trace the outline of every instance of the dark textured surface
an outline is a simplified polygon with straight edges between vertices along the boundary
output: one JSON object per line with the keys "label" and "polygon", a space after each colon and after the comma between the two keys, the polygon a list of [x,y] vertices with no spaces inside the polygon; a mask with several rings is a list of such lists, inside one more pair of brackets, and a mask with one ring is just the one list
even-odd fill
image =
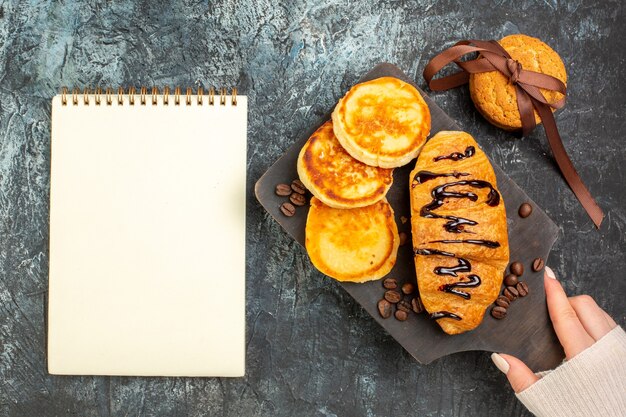
{"label": "dark textured surface", "polygon": [[[545,297],[543,271],[533,274],[530,265],[537,256],[546,259],[558,235],[558,227],[498,166],[492,164],[497,180],[497,188],[505,204],[507,213],[506,217],[510,258],[528,266],[522,278],[529,286],[532,296],[516,301],[514,307],[510,308],[506,320],[496,320],[488,313],[478,328],[466,333],[452,336],[445,334],[438,325],[425,314],[416,315],[412,314],[404,321],[382,319],[377,308],[377,302],[382,298],[384,291],[380,280],[357,284],[346,282],[340,284],[390,335],[421,363],[427,364],[443,356],[462,351],[479,350],[512,354],[522,360],[535,372],[552,369],[564,359],[564,353],[549,319]],[[255,193],[259,201],[268,212],[295,240],[305,247],[305,232],[308,207],[298,208],[293,218],[284,216],[279,208],[285,198],[275,195],[275,184],[288,182],[298,175],[296,168],[298,156],[309,136],[305,135],[288,149],[282,157],[271,166],[255,185]],[[395,222],[399,231],[407,233],[411,242],[410,201],[409,188],[411,171],[415,168],[415,161],[394,170],[393,184],[385,197],[394,210]],[[413,246],[409,244],[399,247],[396,264],[388,275],[398,280],[400,285],[406,282],[416,284]],[[429,108],[431,119],[431,137],[440,131],[455,131],[461,128],[421,90]],[[414,84],[397,66],[382,62],[357,81],[362,82],[385,76],[392,76]],[[519,218],[518,209],[523,202],[531,203],[535,208],[532,216],[525,219]],[[517,330],[512,334],[506,330],[511,327]]]}
{"label": "dark textured surface", "polygon": [[[314,270],[300,247],[262,210],[251,190],[256,179],[304,132],[320,122],[349,85],[379,61],[393,62],[416,79],[430,56],[459,38],[497,38],[517,30],[544,39],[562,55],[568,71],[569,103],[556,116],[564,141],[579,172],[607,214],[602,230],[596,231],[555,169],[542,130],[519,140],[485,123],[472,106],[466,89],[432,95],[438,104],[476,138],[484,149],[560,226],[560,236],[548,261],[571,294],[590,293],[619,322],[624,323],[626,242],[626,153],[622,136],[626,128],[626,83],[621,81],[626,32],[626,12],[621,1],[517,1],[513,2],[393,1],[370,2],[294,1],[276,5],[266,1],[190,2],[118,2],[73,4],[73,2],[0,2],[0,416],[313,415],[528,416],[484,353],[462,353],[420,366],[337,285]],[[45,294],[47,283],[50,99],[60,86],[197,84],[237,86],[250,97],[247,268],[248,327],[247,378],[241,379],[50,377],[45,372]]]}

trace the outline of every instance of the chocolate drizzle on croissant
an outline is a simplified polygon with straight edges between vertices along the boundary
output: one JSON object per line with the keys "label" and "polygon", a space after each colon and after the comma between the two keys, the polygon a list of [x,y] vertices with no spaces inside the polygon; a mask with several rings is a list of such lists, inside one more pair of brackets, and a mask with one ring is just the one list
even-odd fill
{"label": "chocolate drizzle on croissant", "polygon": [[457,161],[468,158],[474,156],[475,152],[475,147],[473,146],[469,146],[465,149],[464,153],[458,152],[454,152],[449,155],[444,155],[438,156],[432,159],[436,162],[442,160],[448,159],[450,160]]}
{"label": "chocolate drizzle on croissant", "polygon": [[457,131],[441,131],[432,137],[423,148],[409,178],[409,190],[411,197],[411,226],[417,282],[423,305],[446,334],[459,334],[476,328],[482,321],[486,310],[498,296],[509,257],[506,211],[503,196],[497,188],[497,178],[488,158],[469,133]]}
{"label": "chocolate drizzle on croissant", "polygon": [[429,317],[431,319],[450,318],[458,321],[462,320],[462,318],[455,314],[447,311],[439,311],[431,314]]}
{"label": "chocolate drizzle on croissant", "polygon": [[[459,257],[452,253],[433,249],[420,249],[415,251],[415,254],[424,255],[437,255],[456,258],[459,262],[457,266],[450,267],[437,266],[434,271],[437,275],[448,275],[458,277],[457,272],[471,272],[471,263],[466,259]],[[473,274],[469,276],[468,275],[469,281],[457,281],[457,282],[440,286],[439,290],[456,295],[468,300],[472,297],[470,294],[464,291],[458,290],[455,288],[470,288],[479,286],[481,282],[480,276]]]}
{"label": "chocolate drizzle on croissant", "polygon": [[472,288],[477,287],[481,284],[481,280],[479,276],[474,274],[472,274],[467,277],[470,281],[462,281],[454,283],[441,285],[439,288],[439,290],[456,295],[460,296],[468,301],[471,297],[470,294],[464,291],[458,290],[455,288]]}
{"label": "chocolate drizzle on croissant", "polygon": [[469,239],[465,239],[467,240],[437,240],[429,242],[430,243],[465,243],[478,245],[485,246],[491,248],[496,248],[500,247],[500,243],[498,242],[487,240]]}
{"label": "chocolate drizzle on croissant", "polygon": [[454,177],[458,179],[462,176],[467,176],[471,174],[467,173],[462,173],[455,171],[452,173],[436,173],[429,171],[419,171],[415,176],[412,183],[412,189],[418,184],[424,183],[430,180],[440,177]]}
{"label": "chocolate drizzle on croissant", "polygon": [[[500,199],[499,194],[489,182],[480,180],[462,180],[444,184],[434,188],[431,192],[433,199],[430,203],[422,207],[420,211],[420,216],[427,218],[441,218],[449,220],[443,226],[448,233],[473,233],[465,230],[465,226],[473,226],[478,224],[476,221],[469,219],[453,216],[436,214],[432,212],[443,205],[446,198],[467,198],[473,201],[477,201],[477,195],[471,192],[463,193],[461,192],[447,191],[447,188],[457,185],[468,185],[477,188],[489,188],[490,190],[487,200],[487,204],[491,206],[498,206]],[[415,177],[416,183],[421,183],[437,177],[441,177],[452,176],[456,177],[469,175],[470,174],[457,172],[449,173],[434,173],[427,171],[419,171]]]}
{"label": "chocolate drizzle on croissant", "polygon": [[[449,187],[458,186],[468,186],[480,189],[485,188],[489,189],[486,202],[489,206],[497,206],[500,201],[500,196],[491,183],[481,180],[462,180],[443,184],[432,189],[431,193],[433,200],[421,208],[420,213],[421,217],[436,218],[444,218],[452,221],[445,223],[444,228],[449,232],[458,233],[463,232],[472,233],[463,230],[463,225],[477,225],[476,221],[452,216],[442,216],[432,212],[445,204],[445,198],[466,198],[472,201],[478,201],[478,196],[472,192],[447,191]],[[448,252],[428,248],[415,250],[415,255],[437,255],[457,258],[458,265],[450,267],[438,266],[433,270],[436,275],[447,275],[458,277],[458,273],[471,272],[471,264],[469,260]],[[472,288],[481,285],[481,280],[478,275],[472,274],[467,277],[470,281],[460,281],[440,286],[439,290],[459,296],[467,300],[471,299],[471,294],[455,288]],[[415,177],[417,183],[422,183],[428,180],[439,177],[453,177],[458,178],[469,174],[456,172],[450,173],[435,173],[428,171],[419,171]],[[494,248],[500,247],[500,243],[494,241],[473,239],[464,240],[436,240],[429,243],[446,243],[450,244],[459,243],[474,244]],[[446,317],[458,320],[463,320],[459,315],[443,311],[431,313],[432,320]]]}

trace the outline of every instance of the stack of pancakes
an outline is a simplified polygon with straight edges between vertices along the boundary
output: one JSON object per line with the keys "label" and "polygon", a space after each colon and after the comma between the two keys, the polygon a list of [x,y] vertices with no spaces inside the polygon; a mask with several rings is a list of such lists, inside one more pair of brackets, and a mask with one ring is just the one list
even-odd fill
{"label": "stack of pancakes", "polygon": [[430,112],[419,92],[411,85],[392,77],[383,77],[354,86],[338,103],[332,115],[332,120],[325,123],[312,135],[300,152],[297,168],[300,179],[313,194],[306,227],[306,248],[313,263],[321,272],[340,281],[363,282],[381,278],[389,272],[395,264],[399,241],[393,210],[384,197],[393,182],[393,168],[404,165],[416,157],[426,140],[430,130]]}

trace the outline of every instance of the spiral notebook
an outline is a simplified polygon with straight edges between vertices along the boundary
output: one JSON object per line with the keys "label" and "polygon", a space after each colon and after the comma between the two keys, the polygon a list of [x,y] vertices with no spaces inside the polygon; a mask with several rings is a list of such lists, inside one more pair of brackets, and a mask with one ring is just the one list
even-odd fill
{"label": "spiral notebook", "polygon": [[48,370],[51,374],[155,376],[243,376],[245,359],[245,243],[247,98],[235,92],[214,92],[148,91],[144,89],[127,91],[65,92],[52,99],[51,142],[50,243],[48,318]]}

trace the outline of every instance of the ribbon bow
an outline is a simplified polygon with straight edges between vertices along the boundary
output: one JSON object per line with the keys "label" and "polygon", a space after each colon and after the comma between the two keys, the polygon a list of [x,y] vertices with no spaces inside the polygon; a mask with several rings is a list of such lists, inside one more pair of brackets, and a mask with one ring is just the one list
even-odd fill
{"label": "ribbon bow", "polygon": [[[498,71],[508,78],[515,87],[518,107],[524,136],[529,135],[536,126],[534,111],[535,109],[542,121],[547,138],[557,163],[566,181],[598,229],[605,214],[597,204],[580,178],[564,147],[551,108],[560,109],[565,103],[566,87],[563,82],[549,75],[523,69],[521,64],[512,58],[506,50],[496,41],[464,40],[436,55],[425,67],[423,75],[432,91],[441,91],[467,84],[471,73]],[[463,70],[442,78],[432,79],[440,70],[453,62]],[[539,88],[561,93],[563,97],[555,102],[548,102]],[[478,58],[467,61],[460,60],[464,55],[476,52],[481,53]]]}
{"label": "ribbon bow", "polygon": [[507,69],[511,72],[511,76],[509,78],[510,82],[514,84],[519,80],[519,76],[521,72],[522,68],[522,64],[517,61],[510,58],[509,57],[506,61]]}

